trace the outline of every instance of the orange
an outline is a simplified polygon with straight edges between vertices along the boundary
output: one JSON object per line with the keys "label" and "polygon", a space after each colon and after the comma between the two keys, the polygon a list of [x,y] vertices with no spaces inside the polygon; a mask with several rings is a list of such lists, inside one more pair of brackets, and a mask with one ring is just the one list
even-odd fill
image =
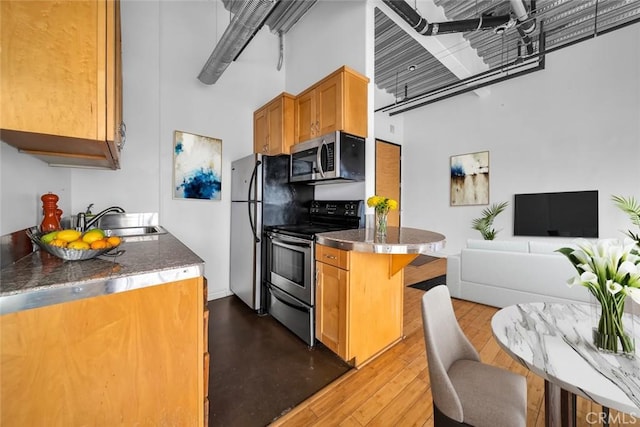
{"label": "orange", "polygon": [[101,240],[96,240],[91,243],[90,246],[92,250],[95,250],[104,249],[108,247],[108,242],[104,239],[99,239]]}
{"label": "orange", "polygon": [[116,236],[111,236],[107,238],[107,242],[113,246],[114,247],[118,246],[121,242],[121,241],[120,237]]}

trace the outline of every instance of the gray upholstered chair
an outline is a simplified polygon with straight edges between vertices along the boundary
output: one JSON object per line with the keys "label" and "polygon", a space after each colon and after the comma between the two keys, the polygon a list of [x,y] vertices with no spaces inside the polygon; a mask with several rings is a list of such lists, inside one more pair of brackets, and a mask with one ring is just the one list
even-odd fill
{"label": "gray upholstered chair", "polygon": [[525,378],[521,375],[481,362],[478,353],[464,334],[458,323],[454,313],[450,295],[447,287],[439,285],[426,292],[422,299],[422,314],[427,358],[433,401],[435,426],[452,426],[463,425],[501,427],[526,426],[527,387]]}

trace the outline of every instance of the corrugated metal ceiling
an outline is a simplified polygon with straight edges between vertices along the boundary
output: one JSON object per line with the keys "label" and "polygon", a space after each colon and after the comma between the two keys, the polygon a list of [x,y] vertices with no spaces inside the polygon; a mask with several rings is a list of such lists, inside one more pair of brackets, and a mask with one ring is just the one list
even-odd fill
{"label": "corrugated metal ceiling", "polygon": [[[382,11],[376,7],[375,18],[375,80],[378,87],[394,96],[397,101],[422,95],[457,83],[461,80],[441,63],[449,55],[456,55],[456,49],[449,49],[433,54],[426,50],[416,39],[434,36],[423,36],[415,32],[408,34]],[[538,24],[536,30],[531,36],[534,41],[535,55],[539,52],[539,34],[542,27],[545,34],[546,52],[552,51],[626,25],[640,22],[640,0],[539,0],[533,3],[535,7],[533,14]],[[495,69],[518,59],[519,34],[515,26],[500,34],[491,30],[467,32],[462,35],[489,69]],[[511,12],[510,1],[498,0],[463,1],[459,0],[433,0],[436,5],[442,7],[448,20],[457,20],[477,18],[483,15],[505,15]],[[533,2],[525,1],[525,5],[529,11]],[[408,71],[413,64],[415,71]],[[429,16],[424,16],[429,22]]]}

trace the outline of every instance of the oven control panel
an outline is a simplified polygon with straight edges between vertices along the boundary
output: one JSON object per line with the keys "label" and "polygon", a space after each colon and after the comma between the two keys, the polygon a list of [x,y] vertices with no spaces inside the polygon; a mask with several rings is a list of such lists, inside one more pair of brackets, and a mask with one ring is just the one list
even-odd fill
{"label": "oven control panel", "polygon": [[340,217],[361,217],[364,206],[364,201],[360,200],[352,201],[321,201],[315,200],[311,202],[310,211],[310,215],[330,215]]}

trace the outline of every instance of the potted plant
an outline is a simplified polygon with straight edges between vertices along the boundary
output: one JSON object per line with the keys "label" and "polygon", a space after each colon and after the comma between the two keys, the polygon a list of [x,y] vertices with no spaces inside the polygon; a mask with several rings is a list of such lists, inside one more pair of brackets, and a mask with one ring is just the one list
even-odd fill
{"label": "potted plant", "polygon": [[[640,203],[637,202],[634,197],[630,197],[626,198],[621,196],[612,195],[612,199],[618,208],[620,208],[624,212],[628,214],[633,224],[640,227]],[[631,230],[627,230],[627,235],[636,242],[636,244],[640,245],[640,234],[634,234]]]}
{"label": "potted plant", "polygon": [[508,205],[508,202],[503,202],[501,203],[495,203],[482,211],[482,216],[473,220],[472,223],[472,228],[479,231],[485,240],[493,240],[498,231],[492,228],[493,222],[497,215],[504,211]]}

